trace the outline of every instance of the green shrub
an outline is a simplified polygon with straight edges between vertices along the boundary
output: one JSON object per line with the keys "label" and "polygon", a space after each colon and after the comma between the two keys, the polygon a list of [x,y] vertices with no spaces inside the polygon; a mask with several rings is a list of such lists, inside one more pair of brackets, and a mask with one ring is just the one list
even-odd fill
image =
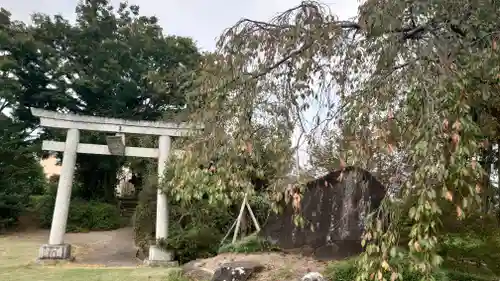
{"label": "green shrub", "polygon": [[354,259],[350,260],[344,260],[330,263],[325,270],[324,275],[328,280],[345,281],[351,281],[355,280],[357,272]]}
{"label": "green shrub", "polygon": [[444,264],[445,268],[455,271],[473,273],[480,275],[493,275],[500,276],[500,231],[498,222],[496,218],[485,216],[480,217],[473,216],[466,220],[454,223],[453,227],[447,224],[447,232],[441,244],[439,253],[444,259]]}
{"label": "green shrub", "polygon": [[483,276],[471,273],[460,272],[458,271],[449,270],[447,273],[448,279],[454,281],[487,281],[498,280],[498,278],[493,276]]}
{"label": "green shrub", "polygon": [[45,202],[49,196],[47,195],[33,195],[29,197],[29,199],[28,208],[32,211],[39,211],[45,203]]}
{"label": "green shrub", "polygon": [[[356,259],[354,258],[330,263],[325,270],[324,274],[327,280],[344,281],[350,281],[355,280],[357,274]],[[482,276],[464,272],[459,272],[451,270],[441,270],[433,274],[436,281],[490,281],[498,279],[494,277]],[[402,274],[402,280],[407,281],[418,281],[422,280],[422,275],[418,272],[406,270]],[[390,281],[390,275],[386,273],[385,279]]]}
{"label": "green shrub", "polygon": [[256,234],[252,234],[244,238],[233,243],[229,243],[225,244],[219,248],[218,253],[226,253],[230,252],[235,253],[251,253],[269,251],[275,251],[280,249],[275,247],[268,241]]}
{"label": "green shrub", "polygon": [[182,269],[178,268],[169,268],[168,272],[167,270],[168,275],[165,279],[165,281],[193,281],[193,279],[189,278],[183,273]]}
{"label": "green shrub", "polygon": [[[147,255],[149,244],[154,240],[155,234],[156,206],[157,191],[153,183],[158,179],[155,177],[149,176],[144,180],[144,185],[139,192],[138,201],[132,220],[134,235],[134,241],[136,246],[140,248],[144,255]],[[169,230],[170,232],[170,225]]]}
{"label": "green shrub", "polygon": [[193,223],[193,225],[186,226],[186,228],[174,227],[169,230],[169,238],[165,241],[158,241],[160,247],[174,252],[174,258],[182,264],[198,258],[207,258],[216,255],[218,246],[223,233],[208,225],[206,226],[199,224]]}
{"label": "green shrub", "polygon": [[184,206],[172,200],[170,216],[171,220],[169,231],[169,236],[165,245],[169,250],[173,250],[176,258],[181,264],[199,258],[205,258],[216,255],[219,247],[220,242],[235,218],[234,211],[223,207],[211,206],[205,200],[201,199],[192,202],[190,206]]}
{"label": "green shrub", "polygon": [[271,201],[266,194],[256,194],[252,196],[251,196],[248,201],[256,218],[261,225],[265,224],[272,210]]}
{"label": "green shrub", "polygon": [[[500,276],[500,224],[497,216],[486,214],[480,208],[475,212],[468,213],[466,219],[457,220],[454,204],[448,204],[443,207],[443,214],[441,218],[442,226],[441,230],[443,234],[438,245],[438,253],[444,260],[442,265],[443,269],[462,278],[464,280],[470,280],[479,276]],[[406,249],[409,239],[409,235],[413,222],[407,217],[403,217],[401,238],[400,245]],[[401,213],[407,213],[409,206],[403,206]],[[411,200],[407,200],[406,204],[413,204]]]}
{"label": "green shrub", "polygon": [[[105,203],[93,201],[86,201],[79,199],[74,199],[71,201],[66,231],[71,232],[82,232],[104,230],[112,230],[120,227],[122,222],[119,209],[113,205]],[[43,196],[33,196],[31,197],[33,209],[40,215],[40,223],[42,228],[50,228],[55,202],[55,197],[51,195],[45,195]]]}
{"label": "green shrub", "polygon": [[[327,267],[324,273],[328,280],[345,281],[351,281],[356,279],[357,272],[356,261],[355,259],[350,259],[346,260],[340,261],[330,263]],[[413,271],[408,271],[402,272],[402,279],[406,281],[420,281],[422,277],[420,273]],[[434,276],[437,281],[447,281],[448,279],[446,275],[440,272]],[[390,274],[388,273],[383,276],[387,279],[385,280],[390,280]]]}

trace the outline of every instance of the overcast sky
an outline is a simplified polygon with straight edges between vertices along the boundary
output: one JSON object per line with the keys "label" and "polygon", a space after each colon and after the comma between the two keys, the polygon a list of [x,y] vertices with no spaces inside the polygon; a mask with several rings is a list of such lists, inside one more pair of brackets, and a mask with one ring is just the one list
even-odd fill
{"label": "overcast sky", "polygon": [[[174,0],[131,0],[127,3],[140,5],[141,14],[157,16],[165,32],[169,34],[192,37],[203,50],[212,50],[215,45],[215,38],[225,29],[244,17],[259,20],[267,20],[276,14],[300,3],[301,0]],[[25,21],[29,21],[30,15],[36,12],[40,12],[52,15],[61,14],[68,19],[75,19],[74,10],[78,0],[0,0],[0,6],[10,11],[14,19]],[[347,19],[356,15],[359,0],[325,0],[325,3],[329,4],[333,12],[342,19]],[[117,7],[120,0],[112,0],[113,5]]]}

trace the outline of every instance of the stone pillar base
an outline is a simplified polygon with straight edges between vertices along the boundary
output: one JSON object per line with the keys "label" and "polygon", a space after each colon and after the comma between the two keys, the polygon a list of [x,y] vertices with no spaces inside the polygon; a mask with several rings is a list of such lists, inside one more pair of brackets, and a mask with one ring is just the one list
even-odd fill
{"label": "stone pillar base", "polygon": [[39,252],[38,259],[41,260],[72,260],[71,253],[71,245],[69,244],[53,245],[47,244],[45,244],[40,247]]}
{"label": "stone pillar base", "polygon": [[154,245],[151,245],[149,249],[149,257],[144,262],[145,265],[153,267],[174,267],[178,266],[178,262],[177,261],[173,261],[172,254],[171,252],[165,251]]}
{"label": "stone pillar base", "polygon": [[169,268],[178,267],[179,265],[177,261],[168,261],[150,260],[144,260],[144,265],[151,267],[162,267]]}

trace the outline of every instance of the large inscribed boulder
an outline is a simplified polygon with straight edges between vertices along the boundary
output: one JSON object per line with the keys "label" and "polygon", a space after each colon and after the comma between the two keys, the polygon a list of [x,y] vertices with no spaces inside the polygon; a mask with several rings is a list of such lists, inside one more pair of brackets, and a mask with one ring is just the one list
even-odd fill
{"label": "large inscribed boulder", "polygon": [[326,260],[342,258],[357,254],[362,251],[361,240],[364,219],[368,213],[378,208],[386,193],[384,186],[366,170],[348,166],[343,172],[337,171],[331,172],[324,176],[308,183],[302,195],[300,213],[305,221],[304,226],[297,226],[294,222],[294,210],[291,203],[285,204],[283,212],[279,214],[272,214],[265,226],[262,234],[269,240],[273,242],[282,249],[293,249],[298,250],[304,254],[310,254],[319,259]]}

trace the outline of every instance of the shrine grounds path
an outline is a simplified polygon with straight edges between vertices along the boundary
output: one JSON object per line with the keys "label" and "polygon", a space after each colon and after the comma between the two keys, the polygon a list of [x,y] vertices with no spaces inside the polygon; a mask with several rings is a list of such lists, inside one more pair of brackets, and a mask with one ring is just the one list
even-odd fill
{"label": "shrine grounds path", "polygon": [[166,281],[181,281],[179,269],[152,268],[142,267],[135,257],[135,248],[133,244],[131,228],[125,228],[113,231],[67,234],[64,239],[73,246],[73,253],[77,258],[74,263],[45,266],[40,265],[35,262],[40,245],[47,242],[49,233],[41,230],[21,232],[5,235],[0,235],[0,281],[24,281],[29,280],[44,281],[48,280],[55,281],[63,280],[74,281],[114,281],[118,280],[123,281],[155,281],[159,280]]}

